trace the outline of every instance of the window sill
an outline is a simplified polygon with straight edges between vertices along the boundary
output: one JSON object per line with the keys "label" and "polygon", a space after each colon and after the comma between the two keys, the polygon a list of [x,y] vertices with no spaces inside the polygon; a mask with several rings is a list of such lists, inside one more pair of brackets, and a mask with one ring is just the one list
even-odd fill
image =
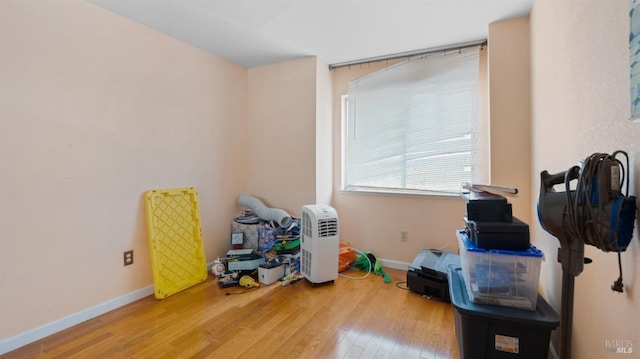
{"label": "window sill", "polygon": [[423,190],[402,189],[373,187],[355,186],[345,188],[341,188],[340,193],[357,194],[389,195],[392,196],[410,196],[427,197],[450,198],[461,198],[461,191],[453,192],[443,192]]}

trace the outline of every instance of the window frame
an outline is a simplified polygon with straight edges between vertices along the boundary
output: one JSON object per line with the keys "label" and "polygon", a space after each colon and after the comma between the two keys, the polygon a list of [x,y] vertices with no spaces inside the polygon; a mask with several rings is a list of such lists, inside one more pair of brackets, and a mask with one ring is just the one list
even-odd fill
{"label": "window frame", "polygon": [[[339,190],[344,193],[367,193],[376,194],[409,195],[447,197],[459,197],[460,190],[454,191],[452,186],[450,191],[443,191],[427,189],[401,188],[394,188],[374,186],[352,185],[347,185],[348,147],[348,139],[349,131],[346,130],[349,125],[349,94],[344,94],[340,96],[340,122],[341,126],[340,137],[341,142],[340,149],[341,170]],[[472,172],[470,183],[487,176],[489,171],[488,164],[483,159],[489,154],[479,153],[481,151],[487,151],[487,146],[482,144],[488,142],[488,139],[479,138],[481,133],[487,133],[481,129],[488,126],[486,117],[481,115],[481,110],[483,107],[480,102],[483,97],[481,91],[481,84],[482,72],[480,54],[483,46],[478,46],[478,86],[475,94],[476,100],[475,109],[476,113],[475,120],[474,129],[475,140],[474,151],[478,152],[473,159],[472,166],[476,172],[481,172],[477,175]],[[374,71],[362,77],[367,77],[377,71]],[[462,189],[462,181],[459,188]]]}

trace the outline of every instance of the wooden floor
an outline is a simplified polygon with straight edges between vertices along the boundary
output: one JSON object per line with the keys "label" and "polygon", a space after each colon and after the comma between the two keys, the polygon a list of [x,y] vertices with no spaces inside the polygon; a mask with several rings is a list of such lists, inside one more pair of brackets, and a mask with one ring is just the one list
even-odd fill
{"label": "wooden floor", "polygon": [[405,290],[406,271],[385,269],[393,281],[387,285],[380,276],[371,275],[364,280],[351,280],[340,277],[332,284],[313,286],[305,280],[284,287],[277,283],[241,294],[225,295],[245,291],[239,287],[223,289],[211,278],[205,282],[163,300],[158,300],[150,296],[1,356],[2,358],[247,358],[460,358],[454,328],[454,310],[451,304],[424,298],[419,294]]}

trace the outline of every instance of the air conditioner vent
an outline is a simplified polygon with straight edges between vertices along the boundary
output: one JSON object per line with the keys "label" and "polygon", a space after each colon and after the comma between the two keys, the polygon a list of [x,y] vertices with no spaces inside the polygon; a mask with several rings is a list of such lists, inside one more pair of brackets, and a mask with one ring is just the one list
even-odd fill
{"label": "air conditioner vent", "polygon": [[311,219],[309,214],[303,211],[302,216],[302,223],[303,235],[308,237],[312,237],[312,232]]}
{"label": "air conditioner vent", "polygon": [[302,250],[301,271],[303,274],[308,276],[311,275],[312,261],[312,253],[309,251],[304,249]]}
{"label": "air conditioner vent", "polygon": [[328,219],[318,219],[318,237],[330,237],[336,235],[338,230],[338,226],[337,219],[333,218]]}

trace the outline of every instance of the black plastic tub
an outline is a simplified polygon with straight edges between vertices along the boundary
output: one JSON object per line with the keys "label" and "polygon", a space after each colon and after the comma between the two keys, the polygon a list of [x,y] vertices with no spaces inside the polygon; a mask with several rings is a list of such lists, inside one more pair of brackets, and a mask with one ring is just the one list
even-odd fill
{"label": "black plastic tub", "polygon": [[538,294],[536,311],[525,311],[513,308],[472,303],[467,294],[461,267],[450,266],[448,277],[451,303],[455,306],[455,329],[460,351],[461,359],[547,359],[551,331],[558,327],[560,320],[559,316],[539,294]]}

